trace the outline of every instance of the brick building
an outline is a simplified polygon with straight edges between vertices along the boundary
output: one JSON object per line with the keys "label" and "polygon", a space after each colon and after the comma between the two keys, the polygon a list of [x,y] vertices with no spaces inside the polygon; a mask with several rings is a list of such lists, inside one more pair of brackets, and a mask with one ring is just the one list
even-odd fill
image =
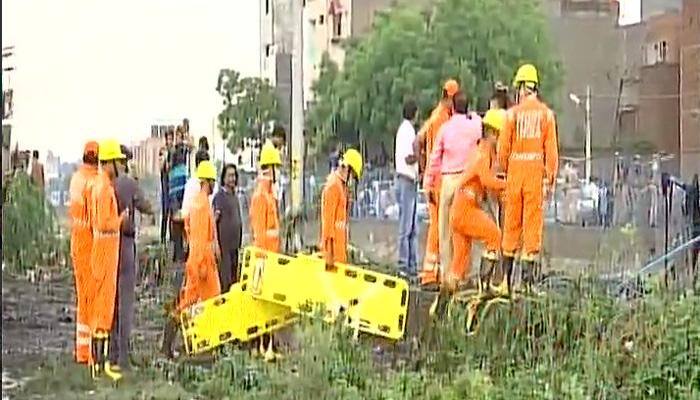
{"label": "brick building", "polygon": [[680,47],[679,51],[680,71],[680,136],[681,174],[684,179],[688,179],[700,171],[700,0],[684,0],[681,16]]}
{"label": "brick building", "polygon": [[[680,74],[680,14],[675,12],[669,12],[664,14],[652,17],[646,23],[646,33],[642,50],[642,67],[640,73],[639,106],[638,121],[637,142],[649,143],[654,149],[677,155],[680,149],[680,115],[679,104]],[[679,157],[668,165],[673,173],[679,173]]]}

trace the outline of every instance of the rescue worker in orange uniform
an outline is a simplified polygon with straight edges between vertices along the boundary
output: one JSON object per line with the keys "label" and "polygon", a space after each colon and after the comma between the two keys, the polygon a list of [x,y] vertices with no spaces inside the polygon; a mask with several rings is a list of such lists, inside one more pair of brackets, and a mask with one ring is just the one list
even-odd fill
{"label": "rescue worker in orange uniform", "polygon": [[184,220],[189,249],[186,265],[185,280],[182,297],[178,303],[181,311],[197,303],[219,295],[221,291],[216,260],[220,257],[220,250],[215,234],[215,224],[213,212],[208,198],[212,194],[216,177],[216,170],[211,161],[200,161],[195,174],[200,181],[200,191],[193,200],[189,210]]}
{"label": "rescue worker in orange uniform", "polygon": [[523,278],[526,288],[531,288],[534,281],[534,269],[539,262],[539,255],[542,243],[543,221],[543,203],[553,189],[558,171],[558,140],[554,113],[538,97],[539,78],[536,68],[530,64],[525,64],[518,69],[514,82],[517,92],[517,105],[508,110],[504,129],[499,138],[497,154],[500,166],[506,173],[504,229],[502,245],[503,259],[503,267],[509,290],[512,285],[512,269],[515,256],[521,249],[521,263],[523,271]]}
{"label": "rescue worker in orange uniform", "polygon": [[440,315],[444,314],[449,296],[456,291],[458,283],[468,277],[471,267],[471,248],[474,240],[483,241],[486,246],[481,258],[479,291],[487,290],[494,267],[498,261],[498,255],[501,243],[501,232],[496,223],[480,206],[488,190],[500,192],[505,189],[505,181],[497,177],[493,167],[496,161],[496,146],[499,133],[503,128],[505,121],[505,110],[489,110],[483,120],[484,136],[479,142],[476,156],[470,158],[460,178],[451,208],[450,221],[454,254],[445,284],[441,286],[440,293],[430,312]]}
{"label": "rescue worker in orange uniform", "polygon": [[116,162],[126,157],[121,151],[119,142],[115,140],[105,140],[99,144],[98,154],[100,169],[95,179],[91,194],[90,211],[90,216],[93,232],[93,243],[90,260],[91,270],[89,289],[90,325],[92,336],[92,351],[90,363],[93,377],[97,377],[103,372],[115,381],[121,378],[121,373],[112,369],[109,360],[108,352],[109,334],[113,325],[117,286],[117,273],[118,269],[120,230],[122,222],[130,210],[126,209],[119,215],[114,187],[114,183],[118,173]]}
{"label": "rescue worker in orange uniform", "polygon": [[98,161],[98,143],[93,140],[85,144],[83,155],[83,163],[71,178],[69,189],[70,198],[69,215],[71,222],[71,257],[73,265],[76,289],[76,334],[75,357],[77,363],[87,364],[90,357],[90,341],[91,337],[87,291],[91,281],[91,270],[90,261],[93,241],[90,220],[90,195],[94,181],[97,175]]}
{"label": "rescue worker in orange uniform", "polygon": [[[433,145],[437,142],[437,135],[443,124],[449,120],[453,112],[453,96],[459,92],[459,84],[454,80],[448,80],[443,87],[441,99],[417,135],[414,145],[414,150],[421,169],[425,174],[426,168],[426,163],[433,149]],[[426,247],[422,271],[420,275],[421,285],[430,285],[437,284],[440,276],[438,219],[439,213],[439,195],[441,188],[441,182],[434,182],[433,189],[426,193],[429,210],[429,224],[426,239]]]}
{"label": "rescue worker in orange uniform", "polygon": [[356,149],[348,149],[344,154],[338,168],[329,175],[322,192],[321,211],[321,250],[327,265],[331,267],[337,262],[343,263],[347,262],[348,222],[348,184],[351,177],[357,181],[361,178],[363,166],[362,156]]}
{"label": "rescue worker in orange uniform", "polygon": [[[282,164],[281,155],[273,143],[268,142],[263,145],[260,154],[259,167],[260,169],[255,190],[251,198],[249,217],[252,233],[254,246],[275,253],[280,251],[278,204],[276,190],[278,171]],[[273,340],[272,335],[265,334],[259,340],[259,353],[263,355],[266,361],[274,361],[278,356],[273,350]]]}
{"label": "rescue worker in orange uniform", "polygon": [[278,204],[274,188],[277,180],[278,169],[282,164],[280,153],[271,143],[266,143],[261,149],[259,166],[260,170],[257,180],[257,186],[251,198],[250,209],[250,221],[252,229],[253,245],[262,249],[273,252],[280,252]]}

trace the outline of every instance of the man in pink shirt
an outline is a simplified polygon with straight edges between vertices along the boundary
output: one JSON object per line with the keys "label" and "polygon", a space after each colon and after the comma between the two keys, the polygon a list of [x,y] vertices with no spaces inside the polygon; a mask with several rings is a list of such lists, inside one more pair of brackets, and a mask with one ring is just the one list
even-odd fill
{"label": "man in pink shirt", "polygon": [[451,264],[452,254],[452,243],[450,239],[449,222],[449,213],[454,194],[458,186],[460,174],[464,171],[467,161],[475,151],[478,141],[482,135],[482,120],[476,113],[468,113],[468,100],[465,94],[460,92],[454,96],[454,114],[439,130],[438,137],[431,154],[424,180],[424,191],[430,194],[437,179],[441,173],[442,179],[440,190],[438,226],[440,250],[440,260],[441,282],[445,282],[443,275]]}

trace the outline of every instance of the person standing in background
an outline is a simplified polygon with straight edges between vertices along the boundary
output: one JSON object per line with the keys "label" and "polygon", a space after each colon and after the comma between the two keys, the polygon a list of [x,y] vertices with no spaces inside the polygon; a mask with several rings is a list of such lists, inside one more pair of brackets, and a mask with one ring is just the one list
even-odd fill
{"label": "person standing in background", "polygon": [[[468,99],[464,93],[458,92],[454,97],[454,114],[440,128],[427,166],[423,184],[425,193],[429,193],[429,202],[438,204],[438,236],[440,260],[440,282],[445,282],[446,275],[450,268],[452,260],[453,246],[451,238],[450,215],[452,200],[468,161],[476,154],[477,144],[482,136],[482,119],[474,113],[468,113]],[[434,192],[439,189],[439,200],[434,198]]]}
{"label": "person standing in background", "polygon": [[143,214],[154,215],[151,205],[146,198],[137,181],[129,173],[128,163],[133,157],[132,152],[123,144],[120,151],[127,157],[119,160],[117,165],[118,175],[115,182],[115,192],[117,200],[118,212],[121,213],[125,210],[132,210],[126,217],[121,227],[119,250],[119,260],[117,280],[117,296],[114,323],[110,337],[109,346],[110,364],[115,368],[127,370],[130,368],[129,361],[129,340],[133,324],[136,281],[136,229],[133,210],[137,210]]}
{"label": "person standing in background", "polygon": [[417,188],[418,170],[417,159],[412,148],[416,137],[414,122],[417,111],[417,106],[414,100],[407,100],[403,106],[403,120],[397,131],[395,141],[396,194],[399,210],[399,246],[398,263],[400,274],[411,278],[417,274],[417,259],[418,255],[417,240],[418,231],[417,210]]}
{"label": "person standing in background", "polygon": [[[441,100],[433,110],[429,118],[418,133],[414,145],[414,153],[419,163],[419,173],[423,174],[425,179],[425,167],[430,158],[434,144],[437,140],[438,133],[442,125],[448,121],[453,113],[454,105],[453,98],[459,91],[459,84],[451,79],[444,83]],[[439,241],[438,228],[439,222],[438,206],[440,187],[440,182],[434,182],[435,189],[432,193],[426,191],[429,213],[429,221],[424,258],[421,274],[421,286],[431,286],[439,283],[440,262],[439,257]]]}
{"label": "person standing in background", "polygon": [[160,167],[161,179],[161,218],[160,235],[161,243],[165,244],[168,232],[168,227],[170,218],[169,207],[169,197],[168,174],[170,166],[170,155],[173,149],[174,139],[174,133],[172,130],[168,130],[165,134],[165,146],[161,149],[160,153],[161,169]]}
{"label": "person standing in background", "polygon": [[214,196],[213,203],[218,239],[221,252],[221,259],[219,263],[219,276],[222,292],[228,291],[231,285],[239,281],[238,266],[238,255],[242,238],[242,229],[241,212],[236,190],[238,178],[237,167],[233,164],[226,164],[221,173],[220,184],[221,189]]}
{"label": "person standing in background", "polygon": [[30,175],[32,183],[38,187],[43,195],[45,190],[45,183],[44,168],[43,164],[39,160],[39,154],[38,150],[34,150],[32,154],[32,161],[30,167]]}
{"label": "person standing in background", "polygon": [[76,290],[76,337],[75,358],[78,363],[87,364],[90,356],[90,342],[91,334],[89,325],[90,315],[90,303],[88,295],[92,273],[90,261],[93,239],[89,213],[91,191],[98,172],[98,142],[90,141],[85,144],[83,152],[83,163],[71,177],[69,189],[70,200],[69,213],[71,228],[70,252],[74,270]]}
{"label": "person standing in background", "polygon": [[120,230],[125,217],[129,212],[128,208],[119,213],[114,187],[118,172],[116,164],[125,157],[117,140],[106,140],[99,143],[98,155],[100,168],[91,193],[90,216],[93,232],[93,243],[90,261],[92,273],[89,290],[90,314],[90,328],[92,333],[90,365],[93,379],[104,373],[115,381],[121,379],[121,373],[111,367],[109,348],[109,335],[113,325],[117,288],[117,277],[119,261]]}

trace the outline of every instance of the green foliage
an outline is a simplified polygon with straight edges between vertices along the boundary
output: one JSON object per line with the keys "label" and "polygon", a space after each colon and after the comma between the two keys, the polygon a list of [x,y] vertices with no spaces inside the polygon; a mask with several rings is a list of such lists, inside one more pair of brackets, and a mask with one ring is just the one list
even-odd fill
{"label": "green foliage", "polygon": [[3,260],[10,269],[24,270],[40,264],[47,265],[54,265],[62,260],[69,253],[65,242],[59,239],[59,227],[55,211],[36,186],[32,184],[28,176],[23,173],[19,173],[9,182],[6,201],[3,207],[2,235],[3,247]]}
{"label": "green foliage", "polygon": [[261,137],[270,123],[278,118],[280,114],[279,103],[274,87],[270,85],[268,80],[255,77],[248,77],[242,78],[238,72],[230,69],[222,69],[219,74],[216,91],[223,97],[223,108],[218,117],[218,125],[224,139],[228,141],[229,148],[233,151],[241,144],[243,138]]}
{"label": "green foliage", "polygon": [[348,43],[344,67],[341,72],[326,58],[322,64],[320,77],[313,87],[316,101],[307,121],[308,130],[315,133],[317,145],[333,136],[340,121],[346,122],[358,133],[361,141],[370,145],[385,141],[391,141],[400,117],[402,101],[410,96],[417,101],[423,116],[427,116],[439,97],[442,83],[449,78],[457,78],[475,106],[477,102],[484,106],[496,81],[511,82],[517,67],[524,62],[533,62],[540,70],[543,96],[550,101],[561,83],[559,63],[552,57],[552,48],[548,40],[545,17],[540,9],[540,0],[438,0],[431,13],[408,5],[394,8],[377,16],[373,30],[363,39]]}

